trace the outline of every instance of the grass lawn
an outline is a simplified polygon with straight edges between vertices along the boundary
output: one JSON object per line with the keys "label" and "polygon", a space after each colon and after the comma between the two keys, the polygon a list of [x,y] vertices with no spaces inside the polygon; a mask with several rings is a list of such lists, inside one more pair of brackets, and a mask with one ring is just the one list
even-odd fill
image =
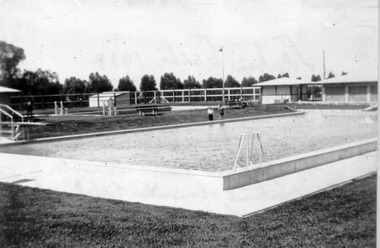
{"label": "grass lawn", "polygon": [[62,193],[1,183],[0,188],[0,244],[4,247],[171,247],[331,247],[375,247],[376,225],[376,176],[373,175],[343,186],[282,205],[276,208],[243,219],[235,217],[166,207],[162,207]]}
{"label": "grass lawn", "polygon": [[[162,112],[157,116],[140,116],[137,114],[132,114],[113,116],[77,116],[77,115],[41,117],[39,121],[49,123],[53,125],[41,127],[30,127],[30,139],[49,137],[76,134],[91,133],[96,132],[109,131],[129,129],[176,124],[188,123],[195,122],[208,121],[207,110],[188,110],[186,111],[170,111]],[[225,114],[225,119],[229,119],[252,116],[258,116],[281,113],[289,113],[293,111],[287,109],[285,105],[268,105],[264,106],[250,107],[242,109],[226,109]],[[218,119],[218,113],[215,113],[213,118]]]}
{"label": "grass lawn", "polygon": [[[133,114],[124,114],[116,116],[98,116],[92,115],[82,116],[78,115],[58,116],[45,116],[39,117],[39,122],[46,122],[52,125],[41,127],[30,127],[30,139],[50,137],[67,135],[119,130],[147,127],[167,125],[207,121],[207,117],[206,110],[186,110],[184,111],[166,111],[162,112],[157,116],[138,116],[135,111],[132,111]],[[254,107],[250,107],[242,109],[226,109],[225,114],[225,119],[229,119],[253,116],[259,116],[282,113],[293,112],[285,107],[290,107],[301,110],[306,109],[364,109],[369,105],[347,105],[315,104],[295,104],[289,103],[287,104],[259,105]],[[87,113],[97,111],[101,114],[101,108],[76,108],[69,111],[71,113],[77,113],[83,111]],[[54,110],[39,110],[34,114],[52,114]],[[211,106],[216,106],[218,102],[213,103],[206,103]],[[213,118],[218,119],[218,113],[216,112]],[[180,106],[185,104],[177,103],[172,105]],[[199,103],[190,104],[194,106],[200,105]],[[128,108],[131,109],[130,105]]]}

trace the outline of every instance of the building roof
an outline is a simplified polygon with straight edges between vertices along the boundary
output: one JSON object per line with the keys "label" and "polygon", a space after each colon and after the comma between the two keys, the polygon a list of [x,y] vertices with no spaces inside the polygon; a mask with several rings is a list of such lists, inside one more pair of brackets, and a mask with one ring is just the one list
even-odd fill
{"label": "building roof", "polygon": [[268,81],[263,82],[252,85],[255,86],[289,86],[294,85],[309,84],[310,82],[311,81],[297,79],[293,78],[281,77],[283,78],[279,78]]}
{"label": "building roof", "polygon": [[0,93],[17,93],[22,91],[19,90],[10,88],[2,86],[0,86]]}
{"label": "building roof", "polygon": [[327,79],[320,81],[316,82],[312,82],[309,84],[315,84],[319,85],[328,84],[333,84],[352,83],[363,83],[378,82],[378,76],[374,74],[352,74],[348,73],[348,74],[342,76],[338,76],[333,78]]}

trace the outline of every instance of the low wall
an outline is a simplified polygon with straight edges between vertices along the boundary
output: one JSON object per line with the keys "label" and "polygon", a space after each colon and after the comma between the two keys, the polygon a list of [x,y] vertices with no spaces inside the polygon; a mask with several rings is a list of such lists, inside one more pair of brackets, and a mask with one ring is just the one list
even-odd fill
{"label": "low wall", "polygon": [[356,156],[374,151],[377,149],[377,138],[367,140],[322,150],[273,161],[270,162],[263,167],[254,169],[244,168],[240,168],[234,171],[223,172],[223,190],[230,190],[280,177],[319,166]]}

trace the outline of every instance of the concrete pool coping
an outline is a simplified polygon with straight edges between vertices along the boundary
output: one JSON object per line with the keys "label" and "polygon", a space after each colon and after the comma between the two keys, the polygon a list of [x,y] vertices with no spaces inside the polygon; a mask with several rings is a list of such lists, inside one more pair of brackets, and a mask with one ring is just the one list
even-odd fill
{"label": "concrete pool coping", "polygon": [[140,128],[128,129],[121,130],[100,132],[84,134],[80,134],[61,136],[45,138],[36,139],[25,141],[26,140],[18,141],[13,141],[0,143],[0,146],[4,146],[15,145],[36,143],[57,141],[74,139],[95,137],[108,135],[112,135],[132,133],[154,131],[161,130],[182,128],[196,126],[211,125],[234,122],[253,120],[272,118],[281,117],[285,117],[305,114],[305,111],[297,111],[297,112],[277,114],[256,116],[249,117],[245,117],[230,119],[219,120],[199,122],[188,123],[167,125],[161,126]]}
{"label": "concrete pool coping", "polygon": [[327,164],[372,152],[377,151],[377,138],[373,138],[360,141],[328,148],[320,150],[297,155],[272,161],[262,164],[262,166],[256,164],[252,166],[248,167],[237,168],[236,170],[219,172],[223,178],[223,190],[230,190],[258,183],[306,170]]}
{"label": "concrete pool coping", "polygon": [[173,173],[170,169],[162,168],[137,168],[132,165],[125,167],[119,165],[96,162],[0,153],[0,182],[17,184],[23,186],[47,189],[57,191],[125,201],[211,212],[221,214],[233,215],[243,217],[298,198],[338,185],[356,178],[376,172],[376,152],[368,153],[305,170],[258,183],[249,185],[231,190],[223,190],[222,173],[207,173],[195,171],[191,172],[177,171]]}

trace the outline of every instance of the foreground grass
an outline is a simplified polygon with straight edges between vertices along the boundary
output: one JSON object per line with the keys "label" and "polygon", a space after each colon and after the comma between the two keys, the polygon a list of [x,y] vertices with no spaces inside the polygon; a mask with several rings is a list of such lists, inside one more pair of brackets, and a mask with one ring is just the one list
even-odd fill
{"label": "foreground grass", "polygon": [[186,247],[375,247],[376,211],[376,176],[372,176],[338,188],[282,205],[274,209],[243,219],[235,217],[166,207],[162,207],[82,196],[30,188],[9,184],[0,184],[0,243],[5,247],[165,247],[169,246]]}
{"label": "foreground grass", "polygon": [[[206,110],[192,110],[190,111],[173,111],[161,112],[161,114],[157,116],[140,116],[136,114],[132,114],[115,116],[59,116],[43,117],[40,121],[49,123],[52,125],[41,127],[34,127],[30,128],[30,138],[32,139],[57,136],[98,132],[119,130],[168,125],[187,123],[206,121],[208,121]],[[243,109],[227,109],[225,112],[225,119],[230,119],[244,117],[283,113],[288,113],[293,112],[282,105],[270,105],[266,106],[250,107]],[[218,120],[218,115],[216,112],[213,117]]]}

